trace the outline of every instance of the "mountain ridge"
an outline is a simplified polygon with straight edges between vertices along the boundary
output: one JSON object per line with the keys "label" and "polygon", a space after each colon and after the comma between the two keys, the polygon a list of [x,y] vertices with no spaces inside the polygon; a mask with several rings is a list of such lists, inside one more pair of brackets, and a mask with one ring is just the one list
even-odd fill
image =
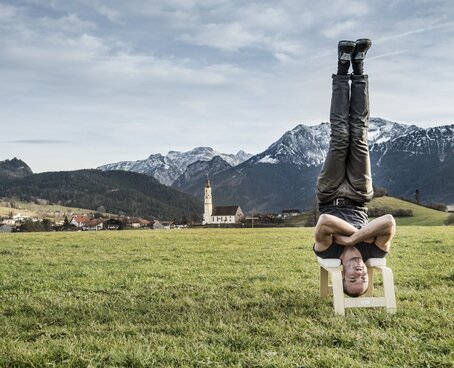
{"label": "mountain ridge", "polygon": [[143,160],[131,161],[125,161],[103,165],[96,168],[102,171],[117,170],[131,171],[145,174],[153,177],[163,184],[170,186],[181,176],[189,165],[198,161],[209,161],[217,155],[232,166],[235,166],[253,156],[241,150],[234,154],[230,154],[220,153],[214,150],[210,147],[197,147],[189,151],[184,152],[176,151],[169,151],[167,155],[157,154],[152,154],[147,158]]}
{"label": "mountain ridge", "polygon": [[[298,125],[285,133],[281,138],[272,144],[264,151],[236,166],[212,176],[213,197],[221,204],[239,203],[244,210],[279,211],[285,208],[298,208],[303,209],[312,207],[315,200],[315,190],[316,180],[329,147],[329,123],[322,123],[315,126]],[[379,118],[371,118],[369,142],[374,183],[377,186],[383,186],[393,195],[412,198],[417,189],[426,195],[423,199],[430,201],[439,201],[454,202],[454,187],[449,180],[454,174],[452,161],[453,155],[453,130],[451,125],[423,129],[414,125],[402,124]],[[186,187],[180,185],[179,189],[192,194],[199,198],[203,198],[203,182],[199,179]],[[437,187],[437,193],[432,189]]]}

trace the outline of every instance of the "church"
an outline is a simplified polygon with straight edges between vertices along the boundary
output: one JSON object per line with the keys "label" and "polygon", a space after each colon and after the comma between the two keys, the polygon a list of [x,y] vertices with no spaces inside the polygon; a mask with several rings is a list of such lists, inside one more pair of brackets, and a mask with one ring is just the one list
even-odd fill
{"label": "church", "polygon": [[204,204],[203,225],[216,224],[234,224],[241,223],[244,219],[244,214],[239,206],[213,206],[212,199],[212,193],[210,181],[208,177],[207,178],[204,194]]}

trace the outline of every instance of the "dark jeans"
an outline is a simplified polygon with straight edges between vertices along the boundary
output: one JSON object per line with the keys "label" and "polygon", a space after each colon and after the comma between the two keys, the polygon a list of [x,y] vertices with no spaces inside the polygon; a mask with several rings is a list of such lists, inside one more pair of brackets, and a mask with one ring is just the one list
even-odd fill
{"label": "dark jeans", "polygon": [[[330,121],[331,125],[331,138],[328,153],[317,181],[317,196],[320,203],[330,202],[337,198],[347,198],[359,202],[369,202],[373,196],[371,170],[367,137],[369,118],[368,75],[353,75],[349,76],[333,75]],[[351,78],[351,88],[349,83]]]}

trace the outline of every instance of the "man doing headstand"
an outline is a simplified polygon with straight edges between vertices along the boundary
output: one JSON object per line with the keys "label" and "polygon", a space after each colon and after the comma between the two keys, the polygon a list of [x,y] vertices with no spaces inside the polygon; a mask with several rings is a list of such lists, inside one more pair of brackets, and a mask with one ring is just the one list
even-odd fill
{"label": "man doing headstand", "polygon": [[[338,72],[333,77],[330,117],[331,137],[328,153],[317,182],[317,193],[320,216],[315,229],[314,253],[321,258],[339,258],[343,266],[343,284],[345,293],[355,297],[364,294],[368,287],[368,275],[365,263],[369,258],[382,258],[387,255],[395,230],[395,221],[391,215],[386,215],[369,222],[366,204],[373,196],[372,178],[367,137],[369,117],[368,75],[364,74],[364,59],[371,44],[370,39],[360,39],[356,41],[340,41],[338,45]],[[348,75],[350,65],[352,63],[353,73]]]}

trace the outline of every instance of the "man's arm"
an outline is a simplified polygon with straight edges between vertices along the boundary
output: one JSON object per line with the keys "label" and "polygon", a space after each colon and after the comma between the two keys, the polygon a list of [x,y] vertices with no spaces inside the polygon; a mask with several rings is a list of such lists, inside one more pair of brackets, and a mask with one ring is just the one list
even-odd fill
{"label": "man's arm", "polygon": [[359,230],[347,222],[335,216],[326,214],[322,214],[319,218],[317,224],[315,228],[315,251],[323,251],[330,247],[332,243],[333,239],[333,235],[339,234],[344,237],[349,239],[351,235]]}
{"label": "man's arm", "polygon": [[396,224],[392,215],[388,214],[377,218],[369,223],[359,230],[351,234],[346,236],[343,234],[334,234],[334,236],[336,243],[346,246],[352,246],[364,241],[369,243],[373,242],[381,249],[385,251],[389,251],[391,241],[395,234],[396,230]]}

